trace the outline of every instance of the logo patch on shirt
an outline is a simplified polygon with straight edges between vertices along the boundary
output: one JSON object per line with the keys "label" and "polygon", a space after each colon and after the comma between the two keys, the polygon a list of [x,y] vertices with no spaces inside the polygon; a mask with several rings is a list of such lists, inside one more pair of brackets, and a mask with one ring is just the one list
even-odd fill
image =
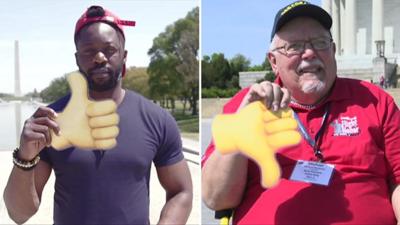
{"label": "logo patch on shirt", "polygon": [[338,119],[332,122],[331,125],[332,126],[334,127],[334,132],[333,136],[355,136],[359,134],[360,133],[360,129],[358,125],[357,117],[355,116],[353,117],[340,117],[340,119]]}

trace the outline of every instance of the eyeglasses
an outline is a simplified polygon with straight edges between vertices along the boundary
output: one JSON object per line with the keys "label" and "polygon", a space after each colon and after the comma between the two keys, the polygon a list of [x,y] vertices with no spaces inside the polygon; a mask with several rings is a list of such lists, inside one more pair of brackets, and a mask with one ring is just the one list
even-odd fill
{"label": "eyeglasses", "polygon": [[[271,51],[277,51],[288,56],[298,55],[302,54],[305,50],[306,46],[306,43],[310,43],[311,47],[315,50],[324,50],[328,49],[331,45],[333,41],[333,39],[324,37],[325,38],[317,38],[306,41],[289,42],[282,46],[274,49]],[[283,52],[282,52],[278,50],[283,50]]]}

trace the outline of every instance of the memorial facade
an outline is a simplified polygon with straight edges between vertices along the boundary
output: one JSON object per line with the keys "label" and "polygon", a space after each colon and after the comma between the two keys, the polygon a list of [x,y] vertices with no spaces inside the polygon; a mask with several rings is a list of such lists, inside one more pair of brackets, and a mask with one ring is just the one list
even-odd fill
{"label": "memorial facade", "polygon": [[[365,80],[377,80],[373,73],[373,62],[376,57],[384,56],[388,64],[398,64],[400,57],[400,0],[322,0],[321,3],[323,8],[332,15],[333,23],[331,33],[337,48],[336,56],[338,64],[338,71],[339,75],[352,77]],[[391,65],[387,73],[397,73]]]}

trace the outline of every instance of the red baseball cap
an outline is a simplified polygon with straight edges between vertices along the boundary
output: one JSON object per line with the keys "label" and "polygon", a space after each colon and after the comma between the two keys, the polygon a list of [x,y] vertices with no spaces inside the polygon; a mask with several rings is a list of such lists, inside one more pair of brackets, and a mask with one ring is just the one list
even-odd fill
{"label": "red baseball cap", "polygon": [[[102,22],[107,23],[115,28],[120,31],[124,38],[125,38],[124,32],[123,30],[123,26],[135,26],[136,22],[134,21],[122,20],[117,16],[116,15],[100,6],[93,5],[88,8],[78,20],[75,27],[74,37],[75,43],[76,41],[76,36],[84,26],[96,22]],[[126,66],[124,63],[122,72],[122,76],[124,76],[126,71]]]}
{"label": "red baseball cap", "polygon": [[136,22],[134,21],[122,20],[117,16],[111,12],[103,8],[104,7],[94,5],[89,7],[78,20],[76,23],[74,36],[86,25],[95,22],[104,22],[109,24],[116,28],[118,28],[121,32],[125,39],[123,28],[123,26],[135,26]]}

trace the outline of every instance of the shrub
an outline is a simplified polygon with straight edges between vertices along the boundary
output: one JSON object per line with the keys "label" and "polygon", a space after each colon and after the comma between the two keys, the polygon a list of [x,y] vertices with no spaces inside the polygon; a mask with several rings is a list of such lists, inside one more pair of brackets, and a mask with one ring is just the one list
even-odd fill
{"label": "shrub", "polygon": [[237,88],[235,88],[221,89],[214,87],[210,87],[212,88],[203,88],[202,91],[202,98],[227,98],[231,97],[239,91],[239,89]]}

